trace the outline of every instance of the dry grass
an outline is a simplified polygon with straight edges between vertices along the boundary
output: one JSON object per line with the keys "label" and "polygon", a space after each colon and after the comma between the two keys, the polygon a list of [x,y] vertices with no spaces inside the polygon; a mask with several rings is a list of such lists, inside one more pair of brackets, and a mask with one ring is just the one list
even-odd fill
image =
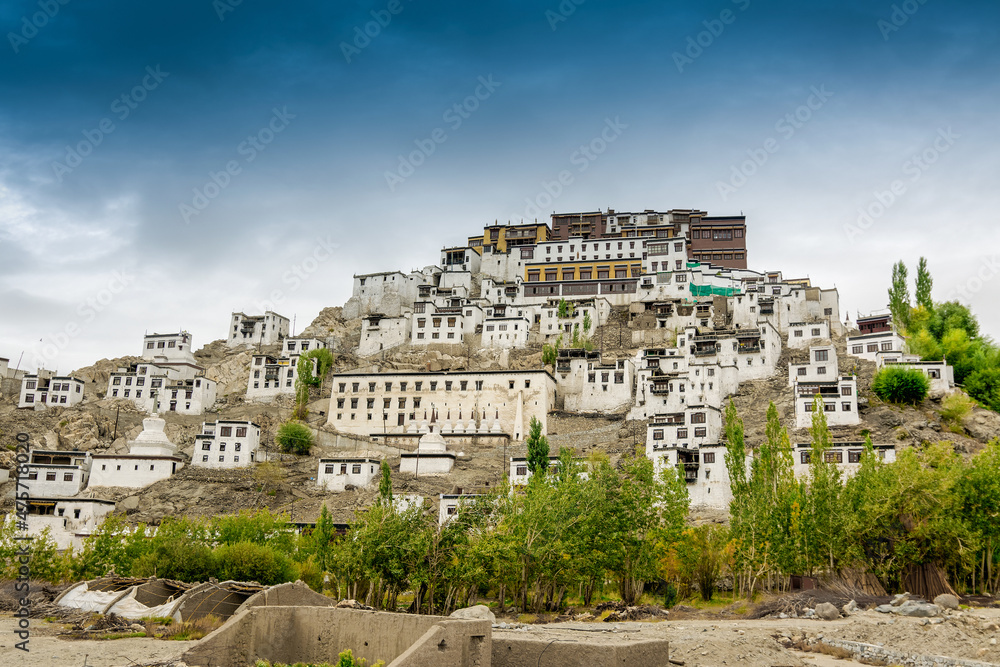
{"label": "dry grass", "polygon": [[200,639],[223,625],[224,621],[218,617],[210,614],[194,621],[187,621],[179,623],[174,623],[168,626],[163,634],[163,638],[172,640],[183,641]]}

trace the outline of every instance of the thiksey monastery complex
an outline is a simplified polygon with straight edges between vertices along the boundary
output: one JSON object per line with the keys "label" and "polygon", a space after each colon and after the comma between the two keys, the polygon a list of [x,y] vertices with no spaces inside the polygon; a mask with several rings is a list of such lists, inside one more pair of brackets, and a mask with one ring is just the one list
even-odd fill
{"label": "thiksey monastery complex", "polygon": [[[552,412],[615,415],[646,422],[644,451],[658,469],[676,468],[687,482],[692,507],[725,509],[730,497],[723,438],[723,410],[744,381],[786,378],[794,396],[794,428],[808,428],[815,410],[822,409],[831,427],[859,424],[857,376],[850,369],[859,361],[909,365],[926,373],[936,393],[949,393],[955,382],[947,363],[920,361],[908,353],[888,314],[843,319],[837,288],[750,267],[744,216],[715,217],[698,210],[554,213],[550,221],[486,226],[461,244],[443,248],[436,263],[413,271],[392,270],[355,276],[342,318],[360,321],[360,341],[352,352],[363,362],[355,370],[338,370],[324,381],[325,426],[340,434],[400,449],[399,473],[448,477],[464,447],[488,445],[509,451],[510,480],[523,485],[528,475],[524,459],[512,455],[536,418],[545,432]],[[32,452],[29,475],[32,531],[50,527],[62,546],[79,543],[115,505],[85,497],[88,489],[99,486],[140,488],[169,477],[186,465],[228,469],[250,466],[267,458],[257,423],[208,418],[223,397],[194,357],[190,333],[145,334],[137,361],[110,374],[103,398],[128,400],[147,415],[142,433],[119,455],[37,450]],[[250,352],[244,402],[264,404],[295,396],[301,356],[330,345],[320,336],[294,336],[288,317],[269,311],[259,314],[232,313],[221,333],[227,348]],[[470,350],[493,349],[502,360],[516,350],[545,347],[544,364],[532,369],[434,370],[381,371],[363,361],[406,346],[413,350],[437,350],[465,356]],[[84,400],[85,382],[41,368],[26,374],[0,359],[4,379],[19,389],[18,406],[27,411],[74,405]],[[366,454],[320,459],[314,483],[332,494],[377,483],[380,457]],[[167,439],[161,414],[207,415],[190,461]],[[859,464],[863,442],[835,442],[825,456],[849,473]],[[436,497],[443,523],[469,493]],[[810,457],[809,444],[794,445],[795,471],[805,475]],[[594,336],[598,327],[617,336],[614,352]],[[876,452],[891,461],[893,444],[875,442]],[[847,341],[840,355],[835,340]]]}

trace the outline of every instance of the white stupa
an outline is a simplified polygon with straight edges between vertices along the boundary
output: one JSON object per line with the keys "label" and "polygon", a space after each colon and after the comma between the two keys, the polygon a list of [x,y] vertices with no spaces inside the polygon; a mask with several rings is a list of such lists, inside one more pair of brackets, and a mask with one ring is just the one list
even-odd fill
{"label": "white stupa", "polygon": [[177,456],[177,446],[168,439],[164,431],[166,422],[155,413],[143,420],[143,430],[134,440],[129,442],[129,454],[133,456]]}
{"label": "white stupa", "polygon": [[415,452],[409,452],[401,454],[400,472],[408,472],[419,476],[430,475],[441,475],[448,474],[453,468],[457,455],[447,451],[446,442],[437,427],[436,418],[436,412],[432,410],[431,419],[428,425],[428,431],[421,436]]}

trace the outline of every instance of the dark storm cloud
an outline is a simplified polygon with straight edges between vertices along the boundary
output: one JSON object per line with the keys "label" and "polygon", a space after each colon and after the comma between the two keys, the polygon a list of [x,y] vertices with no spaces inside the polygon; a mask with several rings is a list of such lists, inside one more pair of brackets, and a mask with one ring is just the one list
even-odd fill
{"label": "dark storm cloud", "polygon": [[[226,0],[139,2],[19,1],[0,8],[0,309],[37,298],[39,327],[72,319],[77,304],[101,290],[114,269],[134,271],[135,283],[114,300],[114,318],[99,319],[66,350],[76,365],[134,350],[136,337],[147,328],[189,326],[201,344],[218,337],[230,308],[252,308],[277,289],[284,296],[281,311],[307,322],[322,307],[343,302],[352,273],[433,264],[442,245],[459,243],[482,223],[519,217],[561,170],[573,170],[574,182],[550,205],[556,209],[701,207],[722,215],[745,209],[751,214],[751,245],[762,265],[841,279],[842,298],[876,306],[882,294],[845,284],[839,260],[848,252],[874,258],[920,252],[921,243],[900,244],[902,230],[933,235],[939,207],[958,200],[968,224],[992,231],[983,217],[995,201],[987,178],[1000,140],[990,121],[997,102],[998,9],[995,3],[933,0],[826,2],[703,1],[680,3],[561,0],[486,3],[406,1],[281,3]],[[854,246],[841,230],[939,129],[951,125],[963,138]],[[783,139],[779,151],[727,200],[720,198],[717,185],[772,135]],[[789,139],[782,138],[775,126],[803,105],[815,85],[833,93]],[[615,118],[628,129],[582,170],[573,157]],[[396,188],[386,181],[437,129],[446,136]],[[286,278],[318,245],[332,242],[340,246],[313,274],[295,284]],[[0,323],[0,347],[26,347],[34,339],[9,319]],[[781,239],[812,249],[803,220],[824,230],[811,261],[803,262]],[[57,9],[29,39],[21,33],[43,6]],[[482,77],[492,77],[499,86],[466,112]],[[960,262],[942,255],[942,269],[963,276]]]}

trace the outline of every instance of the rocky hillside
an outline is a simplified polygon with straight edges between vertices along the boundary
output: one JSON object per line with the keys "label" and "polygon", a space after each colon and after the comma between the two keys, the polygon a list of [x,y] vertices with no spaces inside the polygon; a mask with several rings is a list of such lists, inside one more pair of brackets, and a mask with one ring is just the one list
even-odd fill
{"label": "rocky hillside", "polygon": [[[162,415],[167,422],[166,434],[189,457],[202,422],[220,419],[251,419],[262,426],[262,443],[278,460],[273,464],[237,471],[211,471],[188,466],[171,478],[141,490],[100,488],[88,489],[87,495],[115,500],[130,520],[156,523],[166,516],[182,514],[209,515],[262,507],[289,513],[294,521],[313,521],[325,502],[339,521],[346,522],[371,500],[374,490],[356,490],[327,494],[315,484],[319,457],[369,454],[387,459],[392,467],[396,493],[418,493],[435,501],[438,494],[491,487],[502,480],[505,457],[525,455],[524,446],[463,451],[449,478],[403,478],[398,475],[400,450],[378,445],[363,437],[344,437],[324,427],[330,387],[313,392],[309,420],[319,443],[310,456],[277,455],[273,444],[276,428],[292,414],[290,400],[267,404],[246,403],[244,398],[252,350],[228,348],[220,339],[194,353],[208,376],[219,383],[219,403],[204,416]],[[139,435],[143,417],[129,401],[104,399],[110,372],[139,358],[104,359],[73,373],[87,382],[87,395],[81,406],[34,411],[16,409],[16,397],[0,397],[0,466],[11,468],[15,433],[27,431],[36,447],[116,453],[127,451],[128,441]],[[1000,415],[977,408],[958,425],[940,419],[940,397],[933,397],[915,408],[884,404],[869,392],[875,364],[847,356],[843,339],[832,340],[838,351],[842,373],[857,372],[861,425],[831,429],[837,440],[862,440],[868,432],[876,442],[892,442],[905,447],[947,439],[961,452],[971,455],[1000,433]],[[540,346],[508,351],[480,350],[473,346],[398,347],[367,359],[352,354],[359,339],[361,320],[343,321],[340,308],[327,308],[301,333],[325,340],[335,352],[334,372],[361,369],[375,371],[542,368]],[[622,415],[583,415],[552,413],[548,424],[552,450],[565,446],[584,456],[596,451],[616,458],[645,444],[646,422],[625,420]],[[785,349],[774,378],[743,383],[733,399],[745,423],[750,444],[763,437],[766,407],[773,400],[785,425],[794,424],[793,394],[787,382],[787,363],[802,360],[807,351]],[[629,329],[619,333],[616,327],[594,333],[607,357],[634,356]],[[0,487],[5,509],[12,504],[13,483]],[[808,430],[790,429],[794,443],[809,440]],[[724,517],[703,516],[703,520],[719,520]]]}

